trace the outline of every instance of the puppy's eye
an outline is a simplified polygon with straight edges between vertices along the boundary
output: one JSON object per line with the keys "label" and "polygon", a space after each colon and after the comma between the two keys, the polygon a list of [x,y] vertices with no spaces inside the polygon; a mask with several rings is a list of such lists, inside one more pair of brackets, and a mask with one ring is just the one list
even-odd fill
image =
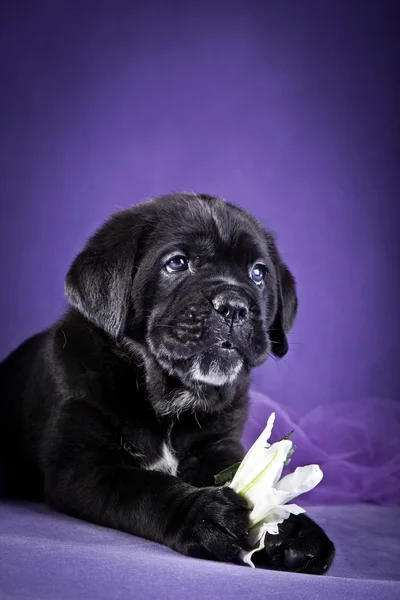
{"label": "puppy's eye", "polygon": [[258,285],[260,285],[264,280],[266,273],[266,269],[264,265],[260,264],[255,264],[250,272],[250,276],[253,281]]}
{"label": "puppy's eye", "polygon": [[167,271],[167,272],[172,273],[179,272],[187,270],[188,266],[188,262],[185,256],[181,255],[178,255],[173,257],[166,263],[165,267]]}

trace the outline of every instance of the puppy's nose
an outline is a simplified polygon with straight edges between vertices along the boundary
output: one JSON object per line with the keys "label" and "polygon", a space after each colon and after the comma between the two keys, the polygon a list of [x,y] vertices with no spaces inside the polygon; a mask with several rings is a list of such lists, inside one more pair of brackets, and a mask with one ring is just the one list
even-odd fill
{"label": "puppy's nose", "polygon": [[212,304],[216,312],[217,312],[231,325],[243,322],[248,319],[249,307],[246,301],[239,297],[231,294],[217,294],[212,300]]}

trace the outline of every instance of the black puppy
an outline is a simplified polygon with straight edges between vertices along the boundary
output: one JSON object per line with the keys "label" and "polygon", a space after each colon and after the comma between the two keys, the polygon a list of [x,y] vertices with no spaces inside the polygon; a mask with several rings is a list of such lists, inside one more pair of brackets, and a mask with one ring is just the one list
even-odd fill
{"label": "black puppy", "polygon": [[[217,198],[204,195],[181,194],[162,197],[117,213],[92,237],[72,265],[66,279],[66,293],[72,308],[52,328],[29,339],[4,361],[0,367],[1,429],[1,454],[5,463],[6,491],[10,495],[44,501],[70,515],[151,539],[190,556],[238,562],[238,551],[246,542],[249,509],[245,501],[231,489],[214,487],[214,474],[244,458],[240,441],[247,412],[250,369],[264,362],[270,352],[279,358],[289,350],[286,335],[298,310],[294,279],[280,257],[273,238],[250,214]],[[270,536],[266,550],[255,556],[258,566],[320,574],[326,571],[334,558],[334,546],[319,526],[303,515],[285,520],[279,536]]]}

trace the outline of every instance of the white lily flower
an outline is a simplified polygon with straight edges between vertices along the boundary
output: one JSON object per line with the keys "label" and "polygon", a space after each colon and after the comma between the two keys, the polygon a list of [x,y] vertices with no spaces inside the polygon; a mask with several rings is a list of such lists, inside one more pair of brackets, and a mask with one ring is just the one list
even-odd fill
{"label": "white lily flower", "polygon": [[312,465],[297,468],[294,472],[280,479],[285,462],[292,447],[292,442],[288,440],[282,440],[271,445],[267,443],[272,431],[276,413],[272,413],[269,418],[265,429],[247,453],[229,486],[245,498],[253,509],[250,515],[249,550],[242,550],[242,559],[253,568],[252,555],[265,547],[265,537],[267,533],[274,535],[279,533],[278,525],[292,514],[300,514],[306,511],[295,504],[286,504],[291,500],[301,494],[311,490],[321,481],[323,474],[318,465]]}

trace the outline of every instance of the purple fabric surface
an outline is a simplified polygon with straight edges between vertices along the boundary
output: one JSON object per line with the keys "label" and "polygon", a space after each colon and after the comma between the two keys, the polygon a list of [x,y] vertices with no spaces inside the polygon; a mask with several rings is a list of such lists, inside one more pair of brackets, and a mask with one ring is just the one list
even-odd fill
{"label": "purple fabric surface", "polygon": [[309,513],[323,525],[336,544],[338,553],[336,561],[329,574],[323,577],[258,570],[184,557],[163,546],[138,538],[89,524],[52,512],[42,505],[0,503],[0,599],[59,600],[108,600],[112,599],[169,600],[192,598],[204,600],[261,600],[289,600],[391,600],[400,598],[400,587],[398,566],[400,551],[400,508],[362,505],[342,507],[310,508]]}
{"label": "purple fabric surface", "polygon": [[397,82],[398,21],[393,0],[334,1],[206,0],[199,2],[110,0],[62,2],[51,0],[3,0],[0,4],[0,165],[0,279],[3,288],[0,300],[0,359],[24,338],[57,319],[64,306],[63,279],[69,265],[89,235],[115,209],[170,190],[194,190],[218,194],[250,210],[278,235],[279,246],[299,282],[300,315],[290,336],[291,352],[281,363],[269,362],[254,373],[258,389],[302,414],[318,405],[370,396],[400,399],[399,359],[400,355],[398,266],[400,253],[398,185],[398,109]]}
{"label": "purple fabric surface", "polygon": [[320,465],[324,473],[324,479],[315,489],[300,498],[298,503],[335,504],[354,502],[372,502],[380,504],[400,504],[400,403],[382,398],[366,398],[361,402],[351,402],[322,405],[300,416],[292,410],[283,407],[262,394],[252,391],[250,412],[243,438],[246,451],[262,431],[271,412],[276,411],[276,420],[271,440],[275,441],[294,429],[295,431],[291,438],[297,447],[287,470],[292,471],[298,466],[316,463]]}

